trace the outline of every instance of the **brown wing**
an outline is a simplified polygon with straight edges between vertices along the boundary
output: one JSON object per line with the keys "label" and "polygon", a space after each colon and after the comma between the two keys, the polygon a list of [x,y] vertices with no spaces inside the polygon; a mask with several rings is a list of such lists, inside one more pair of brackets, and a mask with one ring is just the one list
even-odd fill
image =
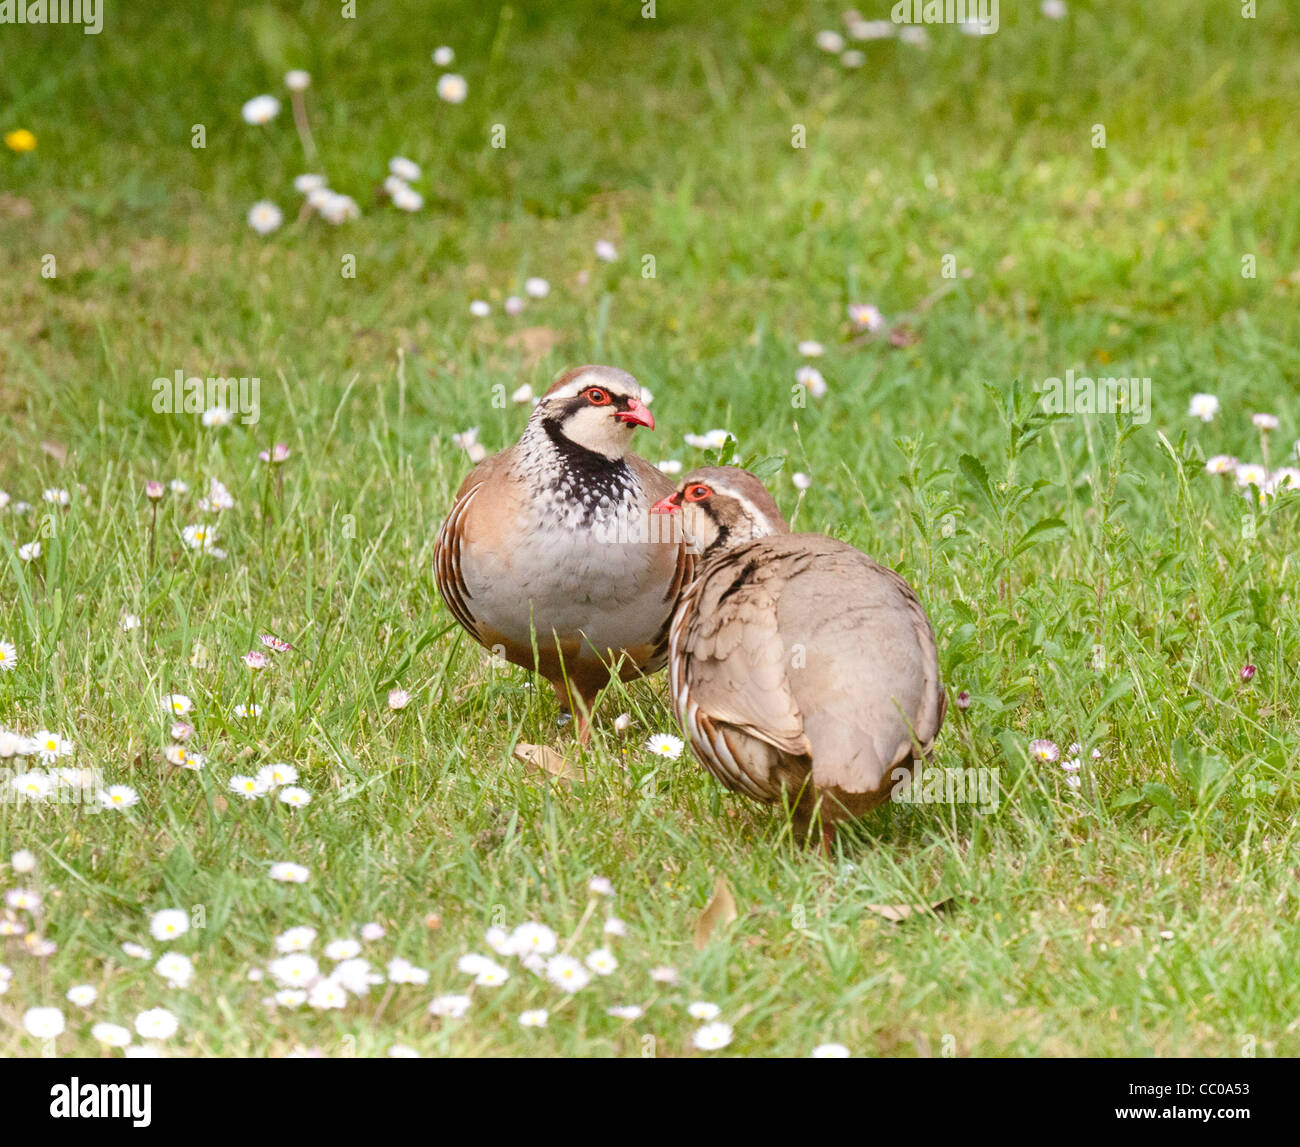
{"label": "brown wing", "polygon": [[435,543],[434,560],[435,583],[441,596],[457,622],[478,641],[484,643],[470,605],[472,597],[461,572],[460,559],[465,533],[465,522],[477,495],[484,485],[501,476],[509,462],[509,451],[503,451],[479,463],[463,480],[450,511],[439,532]]}

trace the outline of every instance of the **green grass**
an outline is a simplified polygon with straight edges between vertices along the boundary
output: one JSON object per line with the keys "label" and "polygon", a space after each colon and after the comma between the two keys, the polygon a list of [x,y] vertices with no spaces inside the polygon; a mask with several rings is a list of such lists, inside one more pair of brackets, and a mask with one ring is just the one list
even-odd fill
{"label": "green grass", "polygon": [[[362,4],[354,21],[332,4],[107,6],[106,30],[0,28],[0,126],[36,132],[36,152],[0,156],[0,488],[35,508],[0,513],[0,637],[17,643],[21,664],[0,678],[0,725],[63,731],[78,763],[140,792],[135,809],[94,815],[72,804],[0,803],[0,859],[23,847],[39,855],[35,876],[0,871],[0,888],[39,887],[47,958],[3,939],[13,981],[0,999],[0,1055],[40,1054],[20,1025],[27,1007],[58,1004],[70,1020],[59,1054],[96,1054],[89,1025],[165,1005],[180,1019],[173,1055],[382,1054],[399,1042],[429,1054],[645,1055],[694,1054],[685,1002],[710,999],[736,1031],[726,1054],[797,1055],[833,1040],[861,1055],[1296,1055],[1300,1049],[1296,876],[1299,871],[1297,497],[1253,508],[1202,463],[1217,452],[1260,458],[1252,411],[1277,413],[1273,466],[1300,435],[1295,15],[1272,3],[1244,21],[1233,4],[1089,5],[1052,22],[1033,4],[1003,4],[998,35],[980,40],[932,27],[930,50],[868,42],[866,68],[849,72],[812,44],[840,10],[770,1],[638,11],[637,4]],[[519,739],[574,751],[549,690],[499,668],[453,627],[430,579],[431,542],[467,462],[450,437],[473,424],[490,450],[516,438],[524,411],[492,398],[588,360],[619,364],[654,389],[659,427],[641,453],[703,464],[682,434],[727,426],[743,454],[787,457],[772,487],[798,525],[846,538],[911,579],[936,624],[946,684],[975,698],[940,734],[938,765],[999,769],[1000,806],[894,805],[862,821],[832,860],[794,846],[782,815],[723,792],[695,761],[650,758],[645,737],[674,730],[662,676],[605,695],[581,787],[543,786],[510,755]],[[364,953],[378,968],[398,954],[430,970],[428,987],[384,985],[342,1011],[268,1010],[269,983],[247,980],[291,925],[342,938],[368,920],[388,928]],[[431,1020],[428,999],[469,984],[454,966],[492,924],[544,920],[580,955],[597,946],[606,907],[627,923],[616,972],[567,999],[517,966],[502,988],[477,988],[466,1020]],[[324,171],[365,213],[340,229],[298,220],[292,176],[307,169],[287,108],[263,129],[243,124],[238,108],[296,65],[313,72],[309,109]],[[216,430],[152,410],[154,379],[177,371],[261,378],[261,422]],[[1151,377],[1151,421],[1035,413],[1033,385],[1066,373]],[[196,960],[191,986],[173,990],[120,943],[147,942],[150,913],[200,909],[205,922],[171,946]],[[867,301],[900,318],[945,285],[908,348],[849,344],[846,304]],[[227,778],[270,761],[292,761],[315,799],[303,810],[225,792]],[[224,479],[239,504],[219,519],[225,561],[198,558],[180,542],[209,476]],[[1101,747],[1077,794],[1025,752],[1035,736]],[[372,197],[392,154],[421,162],[426,209],[406,216]],[[190,695],[202,772],[172,769],[160,696]],[[824,341],[828,396],[794,410],[790,388],[802,338]],[[239,658],[268,630],[296,645],[255,680],[261,719],[235,719],[252,677]],[[698,953],[691,933],[719,874],[727,877],[741,916]],[[451,43],[471,94],[458,108],[436,100],[430,51]],[[146,479],[179,477],[193,489],[161,503],[152,565]],[[894,925],[864,906],[946,898],[947,911]],[[531,274],[550,279],[552,295],[509,320],[500,305]],[[286,226],[259,239],[243,217],[263,197],[286,209]],[[280,490],[255,455],[277,439],[293,447]],[[308,884],[275,885],[266,870],[277,859],[309,866]],[[576,935],[597,873],[617,888]],[[1186,415],[1197,391],[1223,401],[1209,425]],[[80,982],[101,990],[85,1013],[62,998]],[[548,1028],[521,1029],[520,1011],[550,1007]],[[385,708],[394,681],[415,695],[401,714]],[[632,1024],[605,1015],[627,1002],[648,1006]],[[45,555],[25,564],[14,548],[39,536]],[[66,510],[41,503],[49,485],[72,492]],[[613,265],[591,255],[602,236],[619,246]],[[661,963],[679,970],[676,987],[650,980]],[[543,352],[510,336],[544,327]],[[790,472],[815,477],[799,501]]]}

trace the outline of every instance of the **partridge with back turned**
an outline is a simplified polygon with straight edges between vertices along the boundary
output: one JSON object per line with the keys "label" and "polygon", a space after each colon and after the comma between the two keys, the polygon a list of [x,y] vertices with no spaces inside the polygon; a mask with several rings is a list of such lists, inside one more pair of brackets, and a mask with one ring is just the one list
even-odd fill
{"label": "partridge with back turned", "polygon": [[884,802],[917,760],[930,754],[946,711],[932,627],[914,591],[900,576],[849,545],[818,533],[791,533],[772,496],[751,473],[732,467],[711,467],[687,474],[673,494],[655,505],[654,513],[681,513],[685,533],[700,552],[701,568],[679,604],[670,632],[670,687],[676,715],[697,756],[726,787],[765,802],[789,802],[797,834],[805,836],[818,809],[828,850],[836,822],[859,815]]}

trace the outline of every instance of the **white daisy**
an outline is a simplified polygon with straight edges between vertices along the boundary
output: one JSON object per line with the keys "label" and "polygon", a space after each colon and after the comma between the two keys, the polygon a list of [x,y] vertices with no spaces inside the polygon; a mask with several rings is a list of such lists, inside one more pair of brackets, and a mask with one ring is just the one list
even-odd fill
{"label": "white daisy", "polygon": [[410,159],[400,156],[391,159],[389,165],[390,173],[405,182],[412,182],[421,178],[421,168]]}
{"label": "white daisy", "polygon": [[27,770],[14,776],[10,782],[11,788],[31,800],[43,800],[49,793],[52,787],[50,779],[45,773],[39,770]]}
{"label": "white daisy", "polygon": [[94,986],[86,984],[72,986],[68,991],[66,997],[71,1003],[84,1008],[92,1005],[98,998],[98,991]]}
{"label": "white daisy", "polygon": [[424,201],[422,196],[412,188],[404,186],[396,188],[391,194],[392,204],[403,211],[414,212],[419,210],[423,207]]}
{"label": "white daisy", "polygon": [[91,1029],[91,1035],[96,1041],[109,1047],[125,1047],[131,1043],[132,1037],[131,1032],[126,1028],[119,1025],[107,1022],[101,1022],[95,1024]]}
{"label": "white daisy", "polygon": [[655,734],[650,737],[646,744],[646,750],[651,753],[672,760],[679,759],[685,744],[681,739],[669,734]]}
{"label": "white daisy", "polygon": [[1213,474],[1229,474],[1234,472],[1239,463],[1237,457],[1225,455],[1214,455],[1206,461],[1206,472]]}
{"label": "white daisy", "polygon": [[440,46],[433,51],[431,58],[434,64],[440,67],[450,66],[454,59],[455,54],[452,48],[447,46]]}
{"label": "white daisy", "polygon": [[489,315],[491,310],[490,304],[483,300],[477,299],[470,302],[469,309],[472,316],[481,318]]}
{"label": "white daisy", "polygon": [[815,39],[816,46],[824,52],[837,54],[843,51],[845,47],[843,37],[839,34],[830,30],[824,30],[817,33]]}
{"label": "white daisy", "polygon": [[466,1014],[471,1004],[471,999],[468,995],[456,994],[436,996],[431,1002],[428,1008],[430,1014],[447,1018],[460,1019]]}
{"label": "white daisy", "polygon": [[439,77],[436,88],[439,98],[453,104],[460,104],[466,99],[468,92],[468,85],[462,76],[452,73],[446,73]]}
{"label": "white daisy", "polygon": [[1255,427],[1261,430],[1270,431],[1278,429],[1280,422],[1277,416],[1269,413],[1256,413],[1252,415],[1252,422]]}
{"label": "white daisy", "polygon": [[189,957],[179,953],[167,952],[154,964],[154,970],[166,980],[171,988],[186,988],[193,974],[193,964]]}
{"label": "white daisy", "polygon": [[644,1009],[637,1005],[621,1005],[608,1008],[606,1013],[611,1017],[628,1021],[633,1021],[641,1018],[644,1013]]}
{"label": "white daisy", "polygon": [[548,1024],[549,1015],[547,1009],[529,1009],[519,1015],[519,1025],[526,1027],[544,1027]]}
{"label": "white daisy", "polygon": [[811,487],[812,483],[811,477],[805,473],[801,472],[794,472],[791,476],[791,480],[796,489],[801,491],[805,491]]}
{"label": "white daisy", "polygon": [[607,935],[622,937],[626,936],[627,931],[627,927],[624,921],[615,917],[608,917],[603,926],[603,932]]}
{"label": "white daisy", "polygon": [[130,632],[139,629],[142,623],[138,615],[128,612],[121,615],[120,627],[123,632]]}
{"label": "white daisy", "polygon": [[297,953],[309,950],[318,934],[316,929],[309,926],[295,926],[278,935],[275,940],[275,949],[281,953]]}
{"label": "white daisy", "polygon": [[524,287],[525,293],[531,297],[539,299],[544,298],[549,294],[550,286],[546,279],[539,277],[531,277],[525,280]]}
{"label": "white daisy", "polygon": [[41,556],[42,552],[42,547],[40,541],[35,541],[23,544],[18,547],[18,555],[21,560],[30,562]]}
{"label": "white daisy", "polygon": [[721,1010],[718,1006],[712,1003],[703,1001],[696,1001],[689,1004],[687,1010],[690,1017],[698,1020],[711,1021],[717,1018]]}
{"label": "white daisy", "polygon": [[597,258],[603,261],[612,262],[617,259],[617,250],[613,243],[607,240],[601,239],[596,242],[594,246],[594,251]]}
{"label": "white daisy", "polygon": [[53,1007],[34,1007],[26,1011],[23,1016],[23,1025],[27,1032],[35,1039],[52,1039],[63,1033],[66,1027],[64,1018],[60,1009]]}
{"label": "white daisy", "polygon": [[249,800],[256,799],[263,795],[268,791],[266,786],[257,778],[243,775],[234,775],[228,781],[229,790],[236,793]]}
{"label": "white daisy", "polygon": [[557,946],[557,937],[553,930],[544,924],[533,922],[527,922],[516,927],[510,935],[509,944],[512,953],[521,956],[527,953],[535,953],[541,955],[548,955],[554,952]]}
{"label": "white daisy", "polygon": [[241,109],[241,114],[246,122],[253,125],[261,125],[266,123],[277,116],[281,106],[279,100],[270,95],[259,95],[246,102]]}
{"label": "white daisy", "polygon": [[584,987],[590,982],[590,973],[574,958],[564,955],[555,955],[548,960],[546,966],[546,975],[548,980],[561,989],[572,994]]}
{"label": "white daisy", "polygon": [[70,503],[70,496],[67,490],[59,488],[45,488],[42,493],[42,499],[47,503],[62,506],[68,506]]}
{"label": "white daisy", "polygon": [[326,178],[322,175],[310,173],[305,173],[295,177],[293,183],[295,190],[304,195],[323,189],[327,186]]}
{"label": "white daisy", "polygon": [[12,854],[10,863],[14,871],[23,874],[32,872],[37,867],[37,857],[28,850],[18,850]]}
{"label": "white daisy", "polygon": [[810,1053],[810,1058],[850,1058],[850,1053],[847,1047],[841,1044],[832,1043],[815,1046]]}
{"label": "white daisy", "polygon": [[404,958],[398,957],[391,960],[385,967],[389,982],[397,984],[425,985],[428,981],[429,973],[424,969],[416,966]]}
{"label": "white daisy", "polygon": [[187,913],[179,909],[168,909],[155,912],[150,919],[150,933],[156,940],[167,941],[178,938],[188,932],[190,923]]}
{"label": "white daisy", "polygon": [[279,882],[296,883],[304,883],[308,880],[310,873],[306,867],[292,862],[277,862],[270,865],[269,874],[272,879]]}
{"label": "white daisy", "polygon": [[1269,473],[1266,467],[1257,463],[1242,463],[1236,468],[1235,477],[1237,484],[1241,486],[1253,486],[1263,489],[1268,481]]}
{"label": "white daisy", "polygon": [[147,1010],[137,1015],[135,1022],[136,1033],[143,1039],[168,1039],[178,1031],[178,1020],[169,1010],[160,1007]]}
{"label": "white daisy", "polygon": [[507,315],[514,316],[519,314],[525,309],[525,303],[523,299],[513,295],[506,298],[503,305],[503,309]]}
{"label": "white daisy", "polygon": [[809,365],[803,365],[795,373],[796,382],[805,388],[812,397],[818,399],[824,397],[828,390],[828,385],[822,373],[816,368]]}
{"label": "white daisy", "polygon": [[275,959],[269,963],[267,969],[272,977],[281,988],[302,988],[311,985],[319,976],[319,965],[313,957],[303,952],[297,952]]}
{"label": "white daisy", "polygon": [[608,949],[602,948],[593,951],[585,958],[585,963],[588,969],[601,976],[607,976],[613,973],[618,967],[618,961]]}
{"label": "white daisy", "polygon": [[414,1049],[406,1045],[394,1044],[389,1049],[387,1054],[389,1058],[421,1058],[420,1053]]}
{"label": "white daisy", "polygon": [[662,460],[657,463],[657,468],[663,473],[667,475],[675,475],[681,473],[683,465],[680,460]]}
{"label": "white daisy", "polygon": [[15,910],[34,911],[40,908],[43,899],[38,893],[29,889],[16,888],[5,892],[5,902],[8,907]]}
{"label": "white daisy", "polygon": [[346,989],[339,983],[330,977],[317,981],[310,991],[308,997],[309,1006],[319,1010],[340,1009],[346,1007],[349,998]]}
{"label": "white daisy", "polygon": [[312,798],[308,791],[300,787],[291,786],[283,789],[279,794],[279,800],[292,808],[301,808],[310,803]]}
{"label": "white daisy", "polygon": [[733,1033],[731,1026],[724,1022],[714,1022],[705,1025],[696,1031],[693,1037],[693,1044],[697,1049],[706,1050],[717,1050],[725,1047],[732,1041]]}
{"label": "white daisy", "polygon": [[364,941],[371,942],[381,939],[386,935],[386,931],[383,926],[375,922],[369,922],[361,926],[360,933],[361,937]]}
{"label": "white daisy", "polygon": [[123,952],[129,957],[136,959],[149,959],[152,951],[134,942],[128,941],[122,943],[121,947]]}
{"label": "white daisy", "polygon": [[348,939],[337,939],[329,942],[324,949],[325,956],[330,960],[337,961],[355,958],[361,951],[361,945],[356,940]]}
{"label": "white daisy", "polygon": [[12,642],[0,640],[0,672],[8,672],[16,668],[18,659],[16,646]]}
{"label": "white daisy", "polygon": [[1214,418],[1220,407],[1219,399],[1211,394],[1195,394],[1190,401],[1188,415],[1199,418],[1205,422],[1209,422]]}
{"label": "white daisy", "polygon": [[487,962],[479,970],[473,982],[477,985],[491,987],[495,987],[505,983],[509,979],[510,973],[506,968],[492,962]]}
{"label": "white daisy", "polygon": [[188,696],[176,693],[164,696],[162,702],[164,710],[168,711],[177,716],[185,716],[193,709],[193,703]]}
{"label": "white daisy", "polygon": [[284,78],[285,85],[291,92],[301,92],[310,87],[311,77],[309,73],[300,69],[293,69],[286,74]]}
{"label": "white daisy", "polygon": [[250,208],[247,217],[248,224],[258,235],[267,235],[279,228],[283,221],[283,214],[277,205],[269,201],[256,201]]}
{"label": "white daisy", "polygon": [[98,799],[105,808],[121,810],[131,807],[138,803],[139,797],[136,791],[129,786],[121,785],[115,785],[98,793]]}
{"label": "white daisy", "polygon": [[46,730],[41,730],[35,734],[34,739],[37,744],[37,752],[44,763],[50,764],[73,753],[74,747],[73,743],[60,735]]}
{"label": "white daisy", "polygon": [[299,989],[285,988],[276,992],[272,998],[279,1007],[298,1008],[307,1002],[308,997],[307,992]]}

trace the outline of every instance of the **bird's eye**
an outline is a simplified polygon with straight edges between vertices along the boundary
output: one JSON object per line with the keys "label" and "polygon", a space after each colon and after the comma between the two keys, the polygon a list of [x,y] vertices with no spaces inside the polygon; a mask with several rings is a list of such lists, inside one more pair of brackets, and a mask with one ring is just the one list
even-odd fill
{"label": "bird's eye", "polygon": [[699,502],[704,500],[711,496],[712,492],[708,486],[700,484],[696,484],[687,488],[685,492],[686,501]]}
{"label": "bird's eye", "polygon": [[608,405],[611,401],[610,395],[602,389],[597,387],[593,387],[588,389],[585,393],[590,403],[597,406]]}

